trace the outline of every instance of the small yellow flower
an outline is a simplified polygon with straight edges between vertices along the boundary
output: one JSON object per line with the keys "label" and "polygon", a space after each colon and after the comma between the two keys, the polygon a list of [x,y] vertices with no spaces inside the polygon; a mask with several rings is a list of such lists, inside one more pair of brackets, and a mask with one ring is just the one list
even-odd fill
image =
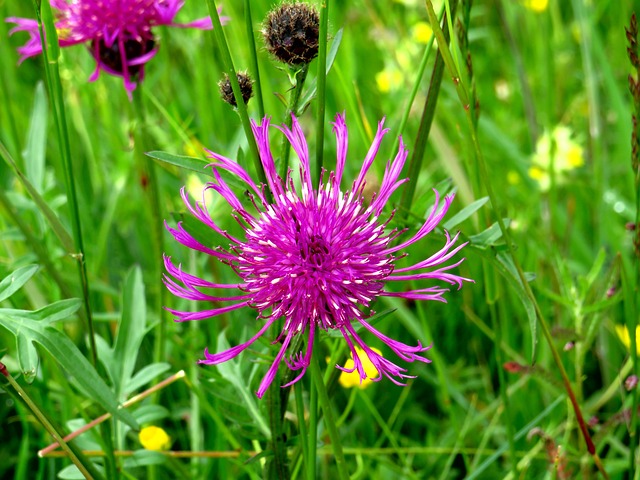
{"label": "small yellow flower", "polygon": [[426,44],[429,42],[433,34],[433,31],[429,23],[422,21],[420,21],[413,26],[412,31],[412,36],[413,40],[419,43]]}
{"label": "small yellow flower", "polygon": [[532,157],[532,164],[529,170],[529,176],[538,182],[541,190],[545,191],[549,189],[551,181],[550,176],[551,167],[554,170],[557,183],[563,183],[567,172],[584,165],[584,155],[582,146],[577,143],[573,138],[572,132],[567,126],[557,125],[551,133],[545,132],[538,140],[536,144],[536,150]]}
{"label": "small yellow flower", "polygon": [[[628,328],[625,325],[617,324],[615,326],[616,333],[619,338],[626,348],[626,349],[630,351],[631,341]],[[640,325],[636,327],[636,346],[637,354],[640,355]]]}
{"label": "small yellow flower", "polygon": [[[378,377],[379,373],[366,354],[363,350],[356,346],[356,352],[364,368],[367,378],[361,381],[360,376],[357,369],[350,373],[344,371],[340,374],[339,383],[345,388],[350,388],[357,387],[363,389],[373,382],[369,379]],[[344,368],[351,369],[355,366],[353,359],[349,358],[345,363]],[[371,347],[372,350],[381,355],[382,353],[379,349]]]}
{"label": "small yellow flower", "polygon": [[378,88],[381,93],[387,93],[398,88],[402,81],[402,74],[399,70],[386,68],[385,69],[377,73],[375,77],[376,83]]}
{"label": "small yellow flower", "polygon": [[524,0],[523,4],[528,9],[537,13],[540,13],[546,10],[548,7],[549,0]]}
{"label": "small yellow flower", "polygon": [[139,441],[145,449],[155,451],[167,450],[170,445],[170,438],[166,432],[162,428],[154,426],[143,427],[139,434]]}

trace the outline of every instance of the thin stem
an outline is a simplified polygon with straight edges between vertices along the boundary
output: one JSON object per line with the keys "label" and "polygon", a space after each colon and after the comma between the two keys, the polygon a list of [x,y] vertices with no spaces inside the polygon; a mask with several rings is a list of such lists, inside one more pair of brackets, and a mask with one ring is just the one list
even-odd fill
{"label": "thin stem", "polygon": [[153,359],[154,363],[158,363],[164,360],[164,347],[166,335],[166,326],[167,322],[163,321],[164,313],[163,307],[166,293],[166,289],[162,285],[162,265],[161,260],[163,252],[163,219],[158,184],[157,166],[147,154],[149,141],[147,128],[145,108],[142,96],[143,85],[138,85],[137,89],[133,91],[134,113],[137,118],[134,134],[135,141],[134,146],[134,154],[138,162],[141,173],[141,184],[144,192],[152,223],[151,232],[151,241],[153,250],[152,261],[153,282],[151,291],[156,300],[154,310],[160,318],[155,339]]}
{"label": "thin stem", "polygon": [[[307,77],[309,66],[308,64],[304,64],[301,68],[293,73],[293,77],[295,84],[291,92],[288,108],[285,115],[284,124],[289,129],[292,127],[293,121],[292,115],[296,113],[303,86]],[[289,157],[291,145],[287,138],[283,136],[280,163],[280,175],[284,180],[287,176],[289,161]]]}
{"label": "thin stem", "polygon": [[252,70],[254,81],[254,92],[260,118],[264,118],[265,114],[261,83],[258,60],[255,41],[251,11],[251,0],[244,0],[244,12],[246,28],[250,52]]}
{"label": "thin stem", "polygon": [[312,385],[310,389],[309,418],[308,450],[309,456],[309,460],[306,464],[307,480],[312,480],[316,479],[317,444],[318,410],[318,391]]}
{"label": "thin stem", "polygon": [[312,355],[310,364],[312,378],[324,416],[324,421],[330,437],[338,471],[338,475],[341,480],[348,480],[349,476],[340,438],[338,430],[336,426],[335,419],[333,411],[325,384],[319,366],[317,355]]}
{"label": "thin stem", "polygon": [[[97,365],[97,353],[93,321],[89,295],[89,283],[86,266],[84,245],[75,184],[73,165],[71,155],[65,108],[59,70],[59,54],[58,39],[49,2],[42,2],[42,10],[38,0],[33,0],[42,42],[42,52],[45,64],[45,70],[49,92],[53,107],[60,152],[63,162],[65,181],[70,212],[73,237],[76,252],[73,256],[77,261],[83,299],[83,304],[86,316],[90,348],[90,357],[94,367]],[[43,15],[46,19],[43,24]]]}
{"label": "thin stem", "polygon": [[264,170],[261,163],[258,148],[252,132],[251,123],[248,114],[246,105],[243,99],[241,90],[237,79],[237,75],[227,40],[220,19],[215,0],[207,0],[207,3],[214,28],[213,32],[217,43],[223,58],[223,62],[232,87],[237,107],[236,107],[245,133],[254,162],[255,168],[261,182],[266,185],[268,184]]}
{"label": "thin stem", "polygon": [[305,412],[303,394],[303,387],[300,381],[294,384],[294,392],[299,435],[303,458],[305,468],[311,461],[309,451],[309,445],[308,447],[309,440],[305,418]]}
{"label": "thin stem", "polygon": [[21,398],[37,419],[42,426],[53,436],[69,458],[76,466],[81,473],[88,479],[99,478],[103,478],[88,459],[84,458],[80,458],[78,454],[65,440],[45,414],[33,401],[27,393],[12,376],[8,372],[4,364],[0,363],[0,370],[7,379],[9,383]]}
{"label": "thin stem", "polygon": [[518,276],[527,296],[533,303],[544,336],[549,346],[555,363],[560,373],[566,390],[569,397],[588,450],[599,470],[605,478],[609,478],[601,463],[590,435],[560,356],[554,344],[550,330],[517,258],[514,253],[512,240],[509,231],[506,229],[493,187],[483,155],[478,142],[477,132],[474,126],[474,120],[470,114],[469,95],[455,67],[443,33],[438,24],[431,0],[426,0],[427,9],[431,24],[438,41],[438,46],[448,70],[454,81],[455,87],[466,114],[477,161],[480,171],[481,180],[487,191],[494,214],[506,244],[508,253],[514,263]]}
{"label": "thin stem", "polygon": [[[487,298],[492,324],[493,331],[495,332],[495,344],[499,348],[495,348],[495,355],[498,372],[499,386],[501,400],[504,407],[504,414],[508,439],[511,469],[512,476],[517,479],[517,463],[515,453],[516,449],[514,440],[515,432],[512,414],[507,389],[508,384],[503,366],[504,362],[502,349],[499,347],[502,343],[502,327],[499,320],[496,304],[493,298]],[[486,284],[496,285],[497,280],[495,270],[490,270],[486,264],[484,269]],[[487,295],[490,292],[486,290]]]}
{"label": "thin stem", "polygon": [[[445,65],[442,57],[442,53],[438,51],[432,73],[431,80],[426,98],[421,120],[408,169],[408,173],[409,181],[403,191],[400,203],[401,207],[400,215],[402,219],[407,219],[410,211],[419,175],[421,169],[427,142],[434,116]],[[446,17],[444,13],[442,20],[444,30],[443,37],[438,39],[438,42],[445,42],[444,45],[448,45],[450,34]],[[451,12],[455,13],[458,1],[453,0],[449,6]],[[435,19],[431,22],[438,22]]]}
{"label": "thin stem", "polygon": [[318,51],[317,76],[317,97],[318,101],[317,105],[316,126],[316,181],[318,185],[323,165],[324,141],[325,104],[326,82],[326,63],[328,36],[328,16],[330,0],[323,0],[320,6],[319,50]]}

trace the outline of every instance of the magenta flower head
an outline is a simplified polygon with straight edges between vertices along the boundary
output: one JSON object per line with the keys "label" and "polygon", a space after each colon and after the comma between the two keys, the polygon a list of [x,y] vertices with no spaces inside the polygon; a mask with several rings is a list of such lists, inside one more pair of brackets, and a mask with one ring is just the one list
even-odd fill
{"label": "magenta flower head", "polygon": [[[244,238],[236,238],[215,224],[208,212],[204,199],[192,205],[183,187],[182,196],[190,212],[230,246],[211,248],[200,243],[178,223],[177,228],[167,227],[176,240],[189,248],[203,252],[230,266],[238,277],[237,283],[229,284],[213,283],[184,272],[165,255],[165,284],[173,294],[186,299],[213,302],[232,302],[228,305],[195,312],[170,310],[178,321],[201,320],[244,307],[257,311],[258,332],[249,340],[226,351],[212,354],[206,349],[201,364],[218,364],[232,359],[258,339],[280,318],[284,319],[282,330],[276,341],[283,344],[257,390],[258,397],[262,397],[272,381],[295,335],[307,335],[306,352],[295,352],[284,360],[290,369],[301,373],[285,386],[293,384],[303,376],[310,362],[314,340],[318,330],[338,330],[347,342],[353,361],[353,368],[336,367],[349,373],[357,371],[361,379],[379,380],[384,376],[401,386],[407,370],[393,363],[365,343],[358,330],[372,334],[405,362],[431,362],[421,354],[432,347],[422,345],[410,346],[385,336],[368,322],[369,307],[377,297],[390,296],[416,300],[436,300],[445,302],[443,295],[448,289],[433,285],[401,292],[385,288],[395,282],[410,280],[439,282],[460,287],[468,279],[450,272],[465,259],[449,262],[466,244],[455,245],[459,235],[452,236],[445,232],[446,240],[441,249],[425,259],[406,267],[396,268],[399,252],[422,239],[436,228],[445,215],[453,199],[453,194],[441,199],[438,194],[423,225],[409,238],[401,240],[405,230],[391,229],[389,225],[393,212],[382,219],[383,210],[393,192],[409,179],[398,179],[408,154],[402,140],[396,158],[387,164],[379,190],[368,204],[363,195],[365,177],[375,158],[383,137],[387,131],[380,122],[373,142],[364,160],[359,174],[346,191],[341,190],[348,146],[347,128],[343,115],[337,115],[333,127],[337,140],[337,164],[325,183],[326,171],[316,190],[312,184],[307,143],[298,121],[294,117],[292,128],[275,126],[285,135],[300,160],[300,187],[296,186],[290,170],[285,180],[277,174],[269,142],[269,117],[260,124],[252,123],[268,185],[257,185],[238,163],[210,151],[215,181],[207,184],[205,190],[214,190],[228,202],[244,232]],[[226,171],[245,184],[255,209],[247,209],[221,176],[220,171]],[[220,296],[202,292],[203,288],[209,290],[235,289],[239,294]],[[375,367],[376,374],[371,378],[371,368],[365,368],[365,364]]]}
{"label": "magenta flower head", "polygon": [[[157,52],[156,40],[152,31],[153,27],[162,25],[186,28],[212,29],[211,18],[205,18],[184,24],[174,22],[174,18],[184,4],[184,0],[50,0],[56,16],[55,24],[61,48],[86,43],[97,64],[95,71],[90,77],[90,81],[96,80],[101,70],[123,78],[125,88],[130,94],[136,87],[136,82],[144,78],[144,66]],[[10,34],[21,31],[29,32],[30,37],[26,44],[17,50],[21,55],[20,63],[25,59],[42,53],[42,43],[37,21],[30,19],[12,17],[5,20],[18,25],[11,30]],[[228,19],[222,17],[223,23]]]}

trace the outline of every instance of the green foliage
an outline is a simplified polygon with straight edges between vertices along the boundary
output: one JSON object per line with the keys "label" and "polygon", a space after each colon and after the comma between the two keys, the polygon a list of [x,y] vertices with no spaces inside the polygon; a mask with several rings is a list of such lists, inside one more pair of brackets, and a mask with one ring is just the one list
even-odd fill
{"label": "green foliage", "polygon": [[[436,190],[457,195],[444,222],[420,244],[412,246],[398,265],[411,265],[442,248],[445,230],[470,243],[459,254],[467,259],[455,270],[476,282],[446,294],[447,303],[406,301],[386,296],[374,305],[376,329],[407,343],[429,345],[430,364],[399,362],[415,378],[399,388],[384,379],[361,390],[344,389],[338,379],[347,354],[339,331],[321,334],[314,351],[325,379],[351,478],[596,478],[597,467],[587,448],[552,351],[558,354],[605,469],[611,478],[626,478],[638,434],[629,418],[638,401],[623,381],[637,370],[637,359],[615,332],[623,324],[632,332],[638,322],[637,264],[627,223],[635,221],[636,193],[630,168],[631,98],[627,90],[629,69],[624,32],[633,2],[551,1],[541,13],[526,7],[527,1],[461,1],[450,24],[455,32],[437,98],[427,98],[438,50],[423,37],[430,17],[423,1],[330,0],[325,95],[317,95],[317,59],[309,69],[297,108],[314,159],[319,98],[325,101],[324,168],[333,170],[337,145],[328,121],[345,110],[350,139],[344,180],[358,172],[381,117],[389,129],[367,182],[379,182],[399,133],[411,152],[425,148],[410,201],[401,203],[402,189],[390,200],[397,211],[389,227],[412,231],[430,210]],[[19,64],[16,48],[27,41],[24,32],[8,37],[10,25],[0,20],[0,104],[0,360],[38,406],[69,434],[107,412],[115,417],[71,441],[79,449],[105,452],[91,463],[108,478],[262,478],[262,465],[272,459],[270,414],[266,402],[255,397],[257,386],[282,345],[269,334],[231,361],[214,367],[196,365],[206,346],[212,353],[247,341],[263,323],[248,307],[200,322],[175,323],[163,307],[188,311],[222,306],[181,300],[163,291],[158,244],[186,271],[215,282],[237,282],[236,273],[217,261],[187,251],[166,232],[157,240],[157,224],[149,206],[148,179],[139,162],[141,132],[154,168],[161,216],[173,227],[178,221],[207,248],[227,247],[228,242],[191,217],[178,194],[184,184],[191,199],[201,200],[202,186],[214,177],[203,147],[240,162],[257,179],[251,151],[239,114],[218,97],[216,84],[228,67],[215,33],[173,28],[157,28],[158,53],[148,64],[135,104],[126,96],[121,79],[103,73],[96,82],[87,81],[96,65],[85,47],[49,48],[49,63],[39,56]],[[54,441],[5,381],[0,389],[0,478],[83,478],[67,458],[37,458],[37,452]],[[250,0],[256,48],[250,46],[244,18],[246,2],[220,2],[231,22],[223,28],[236,70],[260,70],[259,91],[272,124],[284,123],[294,74],[270,58],[260,36],[261,21],[276,1]],[[338,473],[322,413],[314,417],[309,374],[300,383],[301,400],[283,389],[283,432],[291,476],[304,479],[309,470],[303,459],[309,436],[318,433],[317,475],[335,479]],[[538,140],[558,126],[570,128],[584,163],[563,173],[549,160],[547,188],[531,169]],[[137,434],[139,427],[159,425],[171,436],[171,449],[196,455],[188,460],[142,449]],[[227,204],[211,189],[204,198],[214,223],[234,236],[242,233]],[[0,2],[0,17],[36,18],[31,2]],[[126,408],[121,404],[182,369],[186,376]],[[185,22],[208,15],[206,3],[189,0],[176,19]],[[428,136],[418,138],[425,105],[435,106]],[[52,97],[46,77],[58,68],[62,98]],[[239,183],[222,173],[242,203],[252,205]],[[84,285],[94,324],[96,351],[90,344]],[[247,118],[260,120],[256,96],[247,105]],[[434,2],[434,14],[450,11],[454,2]],[[273,156],[280,154],[281,134],[272,133]],[[68,194],[67,171],[76,186],[76,201]],[[79,252],[75,221],[82,226],[83,255]],[[551,341],[544,339],[541,315],[550,327]],[[78,276],[79,260],[86,266],[86,284]],[[44,7],[43,20],[53,22],[52,13]],[[383,345],[362,331],[374,347]],[[316,422],[301,429],[300,419]]]}

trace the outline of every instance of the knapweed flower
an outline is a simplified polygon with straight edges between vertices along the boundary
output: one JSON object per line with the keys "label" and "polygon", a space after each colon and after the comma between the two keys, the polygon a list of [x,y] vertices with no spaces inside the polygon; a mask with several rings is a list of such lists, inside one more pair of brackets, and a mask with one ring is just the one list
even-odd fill
{"label": "knapweed flower", "polygon": [[[367,345],[361,337],[362,331],[372,334],[404,361],[431,362],[421,355],[431,347],[420,344],[410,346],[385,336],[367,321],[370,306],[377,297],[390,296],[408,299],[444,301],[445,287],[433,286],[398,292],[386,285],[407,281],[437,281],[460,287],[468,279],[450,272],[464,260],[448,263],[466,244],[455,246],[458,238],[445,232],[446,240],[442,248],[427,258],[405,267],[395,267],[401,251],[422,239],[436,228],[445,215],[453,199],[453,194],[441,199],[438,193],[423,225],[408,239],[400,239],[406,231],[390,227],[393,212],[382,217],[384,209],[394,191],[409,179],[398,179],[408,154],[401,138],[399,150],[393,161],[388,162],[379,189],[369,203],[364,200],[365,177],[375,158],[385,133],[382,120],[357,177],[345,191],[340,190],[347,158],[348,134],[343,115],[337,115],[333,130],[337,139],[337,160],[335,171],[323,175],[316,190],[312,184],[307,143],[297,119],[293,117],[292,128],[276,126],[287,138],[300,161],[298,187],[290,170],[284,180],[277,173],[269,142],[269,117],[252,126],[268,185],[257,185],[239,163],[209,151],[215,180],[204,189],[216,191],[233,209],[233,215],[244,231],[243,239],[233,236],[214,222],[208,212],[204,198],[192,205],[183,188],[182,197],[190,212],[230,246],[212,248],[199,242],[179,222],[176,228],[167,227],[176,240],[189,248],[203,252],[230,266],[239,278],[236,284],[213,283],[185,272],[165,255],[165,284],[174,295],[191,300],[233,303],[196,312],[171,310],[177,321],[201,320],[244,307],[256,310],[259,330],[251,339],[226,351],[213,354],[206,350],[201,364],[218,364],[234,358],[258,339],[280,318],[284,320],[281,332],[275,341],[283,344],[258,389],[257,396],[263,397],[295,336],[307,335],[306,352],[294,352],[285,362],[291,370],[301,372],[286,386],[300,380],[309,365],[315,336],[319,330],[339,330],[350,349],[354,364],[352,368],[336,366],[346,372],[357,371],[361,379],[380,380],[384,375],[400,386],[403,378],[410,378],[405,369],[395,364]],[[240,200],[220,175],[224,170],[246,185],[246,194],[256,209],[250,208]],[[237,289],[240,293],[228,296],[206,293],[201,290]],[[376,369],[372,379],[365,367],[365,357]]]}
{"label": "knapweed flower", "polygon": [[[137,82],[144,78],[144,66],[157,52],[156,39],[152,31],[153,27],[162,25],[186,28],[211,29],[212,23],[209,17],[184,24],[174,22],[174,18],[184,4],[184,0],[50,0],[56,16],[55,26],[59,39],[59,46],[64,47],[86,43],[97,64],[90,81],[96,80],[101,70],[123,78],[125,89],[129,92],[134,90]],[[9,33],[24,31],[29,32],[30,38],[26,44],[17,49],[21,56],[20,63],[25,59],[42,53],[42,43],[37,21],[32,19],[12,17],[6,20],[17,25]]]}
{"label": "knapweed flower", "polygon": [[564,182],[568,172],[582,166],[584,162],[583,147],[574,140],[571,130],[568,127],[559,125],[554,128],[552,132],[545,132],[538,140],[536,144],[536,150],[532,158],[532,165],[529,170],[529,176],[538,182],[541,190],[545,191],[549,190],[551,183],[551,169],[553,169],[557,183],[563,183]]}
{"label": "knapweed flower", "polygon": [[160,427],[153,426],[149,426],[141,429],[139,433],[139,440],[142,446],[147,450],[158,451],[167,450],[171,443],[170,438],[166,431]]}

